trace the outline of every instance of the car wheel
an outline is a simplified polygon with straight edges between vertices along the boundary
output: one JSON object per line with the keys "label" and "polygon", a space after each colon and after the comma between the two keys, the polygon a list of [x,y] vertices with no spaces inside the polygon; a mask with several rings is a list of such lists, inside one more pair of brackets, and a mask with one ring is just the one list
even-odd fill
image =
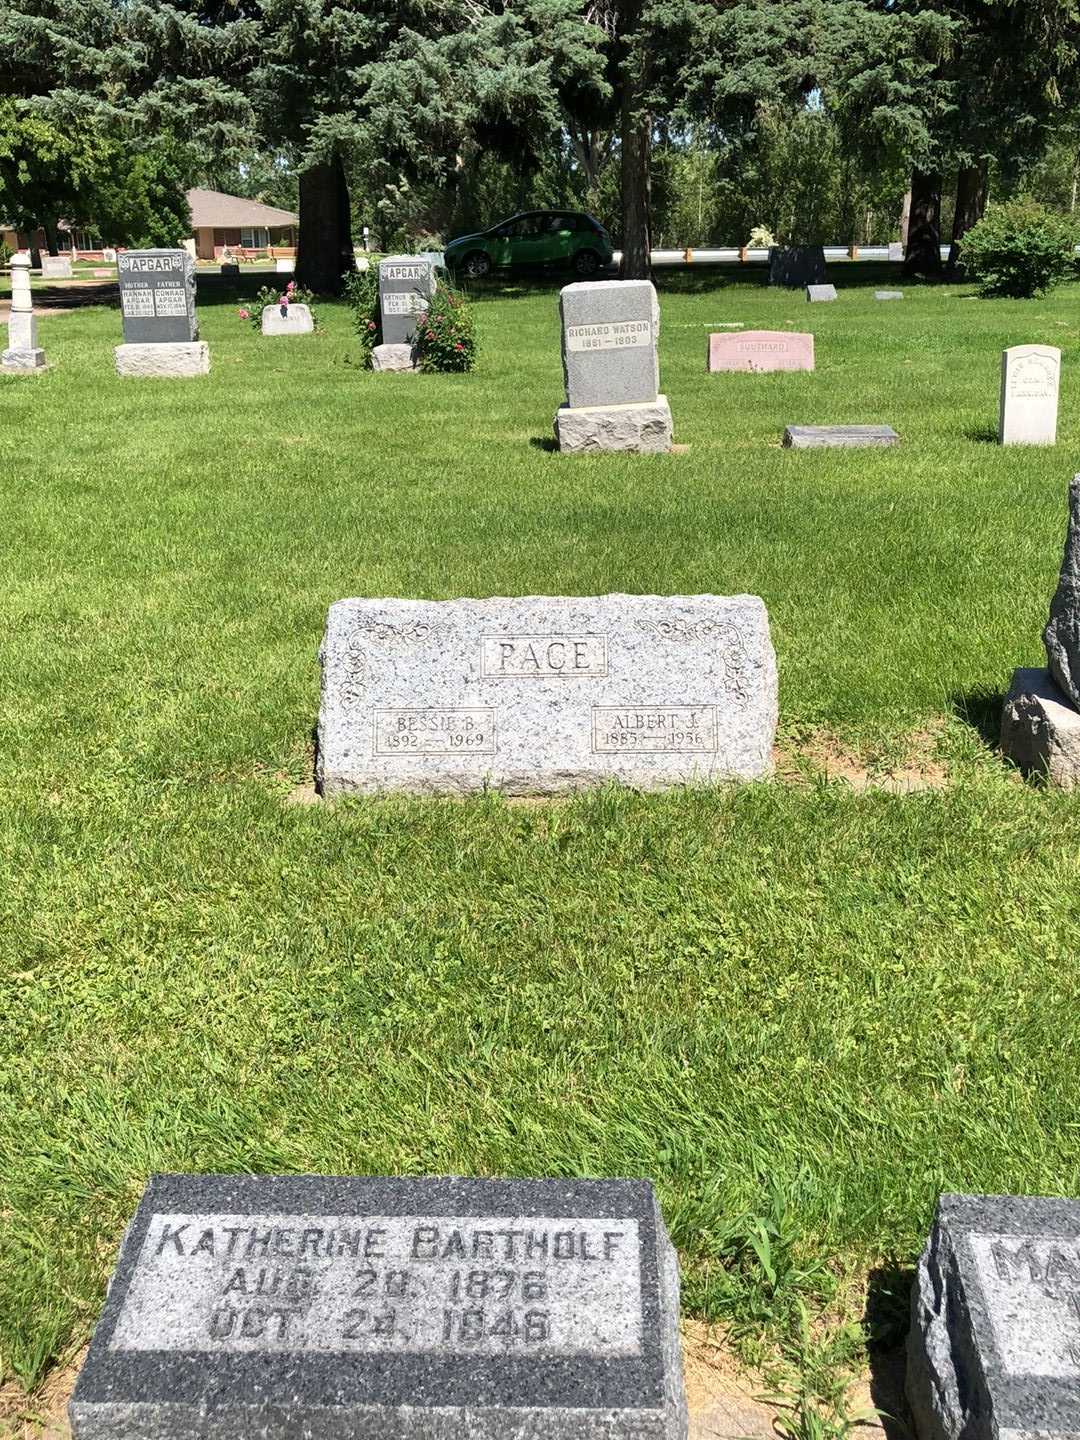
{"label": "car wheel", "polygon": [[480,279],[488,275],[492,268],[491,258],[485,253],[480,250],[467,255],[461,267],[465,276],[471,279]]}
{"label": "car wheel", "polygon": [[588,249],[580,250],[573,258],[573,271],[580,276],[594,276],[600,268],[600,258],[595,251]]}

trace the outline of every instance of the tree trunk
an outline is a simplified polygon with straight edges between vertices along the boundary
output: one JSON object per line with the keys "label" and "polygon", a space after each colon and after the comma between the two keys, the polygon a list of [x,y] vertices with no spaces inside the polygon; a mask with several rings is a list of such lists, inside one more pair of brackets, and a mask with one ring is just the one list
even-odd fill
{"label": "tree trunk", "polygon": [[56,220],[46,220],[41,223],[45,237],[49,256],[55,256],[59,255],[58,240],[58,226]]}
{"label": "tree trunk", "polygon": [[644,79],[641,59],[634,51],[634,32],[640,16],[641,0],[626,0],[621,6],[619,24],[621,45],[620,166],[622,227],[622,278],[627,279],[649,279],[651,272],[651,117],[644,105]]}
{"label": "tree trunk", "polygon": [[903,271],[906,276],[924,275],[937,278],[942,273],[940,226],[942,178],[939,172],[930,172],[913,169],[911,183],[911,200],[907,247]]}
{"label": "tree trunk", "polygon": [[988,164],[985,159],[975,165],[961,167],[958,172],[954,218],[947,269],[949,276],[956,276],[960,270],[960,242],[969,229],[981,219],[985,211],[988,195]]}
{"label": "tree trunk", "polygon": [[344,275],[354,269],[348,189],[340,153],[335,152],[332,158],[301,173],[299,181],[299,201],[300,219],[298,252],[295,270],[297,284],[320,294],[340,294]]}

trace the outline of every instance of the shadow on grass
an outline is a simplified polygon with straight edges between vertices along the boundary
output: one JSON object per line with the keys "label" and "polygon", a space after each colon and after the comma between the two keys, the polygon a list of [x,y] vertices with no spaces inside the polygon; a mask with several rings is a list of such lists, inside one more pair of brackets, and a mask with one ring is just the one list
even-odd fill
{"label": "shadow on grass", "polygon": [[882,1266],[871,1271],[868,1278],[864,1324],[868,1338],[867,1361],[870,1374],[871,1402],[880,1416],[887,1440],[912,1440],[911,1416],[904,1392],[906,1372],[906,1339],[910,1321],[910,1301],[914,1272],[911,1266],[889,1258]]}
{"label": "shadow on grass", "polygon": [[964,438],[975,443],[998,444],[998,432],[994,427],[989,426],[967,428],[963,433]]}
{"label": "shadow on grass", "polygon": [[986,748],[997,752],[999,748],[1002,710],[1005,698],[1004,693],[998,690],[978,690],[954,694],[951,698],[951,706],[958,718],[977,732]]}
{"label": "shadow on grass", "polygon": [[557,445],[553,437],[543,436],[532,436],[529,440],[530,447],[549,453],[555,453],[557,450]]}

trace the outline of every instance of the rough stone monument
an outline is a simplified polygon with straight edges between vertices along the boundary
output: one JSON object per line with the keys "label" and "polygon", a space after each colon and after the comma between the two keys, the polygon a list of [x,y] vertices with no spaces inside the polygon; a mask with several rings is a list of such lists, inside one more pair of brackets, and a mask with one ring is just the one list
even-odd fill
{"label": "rough stone monument", "polygon": [[944,1194],[940,1199],[929,1240],[919,1264],[913,1293],[906,1386],[918,1440],[1020,1440],[1024,1437],[1074,1437],[1080,1427],[1080,1202],[1060,1199]]}
{"label": "rough stone monument", "polygon": [[53,256],[42,253],[41,260],[41,273],[43,279],[71,279],[73,275],[72,261],[70,256]]}
{"label": "rough stone monument", "polygon": [[806,300],[811,303],[820,303],[836,301],[837,297],[837,292],[833,284],[815,284],[806,286]]}
{"label": "rough stone monument", "polygon": [[810,426],[792,426],[784,428],[783,447],[790,448],[867,447],[893,445],[899,443],[900,436],[888,425]]}
{"label": "rough stone monument", "polygon": [[263,308],[261,319],[261,333],[265,336],[299,335],[312,333],[314,329],[314,321],[309,307],[305,304],[293,302],[286,304],[269,305]]}
{"label": "rough stone monument", "polygon": [[819,245],[774,246],[769,249],[769,285],[802,290],[805,286],[823,284],[828,280],[824,248]]}
{"label": "rough stone monument", "polygon": [[1053,784],[1069,789],[1080,785],[1080,474],[1074,477],[1069,488],[1069,517],[1058,586],[1051,603],[1049,619],[1043,634],[1048,663],[1046,668],[1017,668],[1002,712],[1001,749],[1024,773],[1041,775]]}
{"label": "rough stone monument", "polygon": [[650,1183],[638,1180],[506,1180],[164,1175],[152,1177],[122,1244],[117,1268],[69,1408],[74,1440],[174,1440],[178,1437],[337,1440],[360,1436],[368,1440],[686,1440],[687,1416],[681,1364],[678,1266]]}
{"label": "rough stone monument", "polygon": [[353,792],[466,793],[490,788],[513,794],[558,794],[616,781],[644,790],[752,778],[769,773],[777,715],[777,677],[765,606],[758,597],[610,595],[595,597],[533,597],[450,600],[347,599],[330,606],[321,654],[322,676],[317,781],[324,796]]}
{"label": "rough stone monument", "polygon": [[560,294],[563,366],[567,400],[555,415],[554,428],[558,448],[564,453],[615,451],[650,453],[670,451],[672,438],[672,419],[667,397],[659,393],[658,341],[660,322],[659,306],[654,286],[646,280],[576,282],[563,288]]}
{"label": "rough stone monument", "polygon": [[1002,351],[999,420],[999,442],[1003,445],[1054,445],[1056,441],[1058,398],[1061,351],[1055,347],[1025,344]]}
{"label": "rough stone monument", "polygon": [[186,249],[126,251],[117,259],[124,341],[115,351],[117,372],[122,376],[188,377],[208,373],[210,365],[208,345],[199,341],[195,305],[195,264]]}
{"label": "rough stone monument", "polygon": [[379,261],[379,294],[382,340],[372,351],[372,368],[376,370],[411,371],[416,369],[413,342],[415,337],[417,316],[428,309],[436,288],[435,269],[429,257],[421,256],[395,256]]}
{"label": "rough stone monument", "polygon": [[750,330],[737,333],[711,333],[708,337],[707,368],[710,373],[737,371],[751,372],[814,371],[814,337],[811,333]]}
{"label": "rough stone monument", "polygon": [[33,372],[43,370],[46,365],[45,351],[37,344],[37,322],[33,310],[30,279],[30,257],[23,253],[16,253],[11,260],[11,306],[8,324],[8,346],[0,357],[0,369],[9,372]]}

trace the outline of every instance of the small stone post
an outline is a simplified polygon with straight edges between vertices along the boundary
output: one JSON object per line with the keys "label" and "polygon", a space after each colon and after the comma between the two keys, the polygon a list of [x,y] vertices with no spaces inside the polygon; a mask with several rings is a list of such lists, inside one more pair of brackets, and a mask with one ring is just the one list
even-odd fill
{"label": "small stone post", "polygon": [[45,352],[37,346],[36,318],[33,313],[30,280],[30,257],[19,252],[11,258],[11,279],[12,293],[9,323],[9,342],[0,359],[0,368],[6,371],[34,371],[45,367]]}

